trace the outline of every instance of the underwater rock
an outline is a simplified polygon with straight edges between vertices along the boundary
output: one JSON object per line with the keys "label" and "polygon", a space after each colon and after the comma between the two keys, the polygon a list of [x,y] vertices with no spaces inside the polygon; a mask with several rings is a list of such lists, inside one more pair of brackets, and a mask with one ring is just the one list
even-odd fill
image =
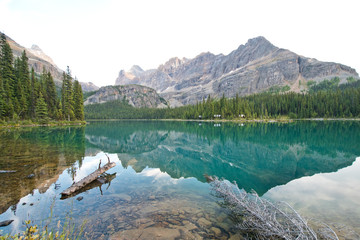
{"label": "underwater rock", "polygon": [[35,177],[35,174],[30,174],[25,178],[30,179],[31,179]]}
{"label": "underwater rock", "polygon": [[200,218],[198,221],[198,224],[201,226],[210,226],[211,224],[212,223],[204,218]]}
{"label": "underwater rock", "polygon": [[141,239],[139,238],[146,240],[154,239],[161,240],[165,240],[178,239],[181,235],[180,236],[180,231],[177,229],[173,229],[157,227],[148,227],[150,228],[142,229],[132,229],[123,231],[115,234],[110,237],[110,240],[115,240],[115,239],[119,240],[124,239]]}
{"label": "underwater rock", "polygon": [[211,227],[210,230],[215,233],[216,237],[217,236],[221,235],[221,230],[220,229],[215,227]]}
{"label": "underwater rock", "polygon": [[131,201],[132,197],[127,194],[123,193],[119,193],[121,194],[113,194],[112,196],[116,198],[120,198],[118,199],[129,202]]}

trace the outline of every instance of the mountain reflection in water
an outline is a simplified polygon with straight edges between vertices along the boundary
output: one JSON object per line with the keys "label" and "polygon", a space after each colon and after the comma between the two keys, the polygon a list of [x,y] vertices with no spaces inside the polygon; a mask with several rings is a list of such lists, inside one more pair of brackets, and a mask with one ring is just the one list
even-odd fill
{"label": "mountain reflection in water", "polygon": [[[31,128],[0,130],[0,221],[14,219],[13,223],[1,229],[6,233],[14,233],[24,229],[22,222],[30,218],[40,225],[53,212],[53,223],[66,220],[67,213],[72,212],[79,223],[85,219],[89,220],[89,228],[85,230],[95,239],[102,236],[120,238],[123,232],[130,239],[146,234],[154,234],[161,230],[163,234],[185,238],[228,238],[236,234],[232,223],[221,207],[217,205],[217,199],[211,195],[204,174],[217,176],[237,183],[240,187],[248,191],[253,189],[261,195],[278,200],[286,199],[297,208],[312,208],[323,209],[317,202],[328,208],[335,206],[334,214],[321,216],[325,220],[339,216],[336,221],[358,228],[359,213],[352,211],[352,217],[349,209],[360,206],[348,197],[359,196],[350,190],[360,185],[359,173],[353,160],[360,155],[359,141],[360,122],[351,121],[278,123],[225,123],[153,121],[115,121],[111,122],[92,122],[85,127]],[[94,182],[76,196],[61,200],[60,193],[73,183],[88,175],[98,167],[100,159],[107,162],[106,153],[118,165],[108,171],[110,177],[103,182]],[[321,186],[333,177],[333,188]],[[330,195],[333,190],[339,197]],[[351,174],[352,181],[345,177]],[[314,192],[323,187],[324,191]],[[307,201],[299,196],[311,199]],[[340,204],[342,198],[347,200]]]}
{"label": "mountain reflection in water", "polygon": [[117,153],[124,167],[130,165],[139,173],[146,167],[157,168],[174,178],[187,177],[194,177],[205,183],[204,174],[213,175],[237,182],[240,187],[248,191],[254,189],[260,196],[273,187],[284,184],[294,179],[312,175],[322,172],[334,172],[341,168],[351,165],[355,158],[360,155],[360,149],[356,146],[360,139],[358,122],[302,122],[286,124],[272,123],[265,124],[259,123],[249,123],[244,125],[229,123],[225,123],[215,127],[213,123],[180,122],[132,122],[122,121],[118,122],[94,122],[87,126],[85,136],[88,146],[106,152]]}

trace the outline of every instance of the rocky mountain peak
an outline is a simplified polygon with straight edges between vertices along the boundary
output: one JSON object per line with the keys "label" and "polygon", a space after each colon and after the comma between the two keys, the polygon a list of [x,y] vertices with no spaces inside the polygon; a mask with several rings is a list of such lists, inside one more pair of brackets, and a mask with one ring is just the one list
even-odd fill
{"label": "rocky mountain peak", "polygon": [[99,87],[98,87],[94,84],[91,82],[80,82],[80,84],[82,88],[83,91],[86,92],[95,91],[99,89]]}
{"label": "rocky mountain peak", "polygon": [[31,47],[32,50],[42,52],[41,48],[37,45],[35,44],[34,43]]}
{"label": "rocky mountain peak", "polygon": [[300,91],[306,87],[306,82],[311,80],[318,81],[338,77],[344,82],[347,77],[359,77],[355,69],[337,63],[329,62],[323,62],[301,56],[288,50],[279,48],[275,46],[264,37],[260,36],[248,40],[246,44],[242,45],[227,55],[215,55],[209,52],[202,53],[192,59],[182,60],[178,58],[172,58],[155,70],[146,71],[138,77],[131,81],[125,78],[120,75],[116,81],[116,85],[134,83],[154,88],[163,97],[170,102],[171,106],[179,106],[187,104],[193,104],[210,95],[214,97],[221,97],[224,93],[226,97],[233,97],[237,94],[242,96],[259,92],[265,91],[273,86],[281,86],[288,85],[292,91]]}
{"label": "rocky mountain peak", "polygon": [[30,49],[26,49],[29,51],[33,54],[39,58],[44,60],[48,62],[54,66],[56,67],[56,65],[52,59],[42,51],[42,50],[38,45],[34,44],[33,44]]}
{"label": "rocky mountain peak", "polygon": [[247,45],[271,45],[273,46],[266,38],[262,36],[257,36],[259,37],[252,38],[247,41]]}
{"label": "rocky mountain peak", "polygon": [[133,65],[129,71],[131,73],[135,76],[137,76],[137,77],[143,73],[144,71],[141,67],[137,65]]}
{"label": "rocky mountain peak", "polygon": [[186,62],[186,58],[181,59],[177,57],[175,57],[170,59],[169,59],[166,63],[159,66],[158,69],[158,70],[166,72],[171,72],[175,69],[177,68],[185,62]]}
{"label": "rocky mountain peak", "polygon": [[[63,72],[65,71],[59,68],[58,68],[52,59],[47,55],[43,51],[38,45],[34,44],[30,48],[26,48],[22,46],[16,42],[8,36],[6,36],[7,41],[11,48],[15,57],[20,57],[25,49],[28,59],[29,67],[34,68],[35,73],[40,74],[42,73],[44,68],[51,73],[54,79],[56,86],[60,87],[62,84]],[[87,91],[85,89],[92,91],[99,88],[92,83],[84,83],[83,91]],[[82,82],[79,83],[82,84]]]}

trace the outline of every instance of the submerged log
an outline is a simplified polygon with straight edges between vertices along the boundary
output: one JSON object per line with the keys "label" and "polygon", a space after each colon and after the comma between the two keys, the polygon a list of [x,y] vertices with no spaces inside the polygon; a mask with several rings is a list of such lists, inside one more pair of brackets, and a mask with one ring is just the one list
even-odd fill
{"label": "submerged log", "polygon": [[108,170],[114,167],[115,167],[116,163],[114,162],[108,162],[107,164],[100,168],[100,164],[98,169],[86,177],[75,183],[61,193],[63,195],[61,196],[66,196],[70,195],[75,192],[78,191],[84,187],[88,184],[92,182],[98,178],[98,176],[99,176]]}
{"label": "submerged log", "polygon": [[62,195],[60,199],[62,200],[73,197],[77,196],[77,195],[97,187],[99,188],[101,194],[102,196],[102,190],[101,188],[103,184],[108,184],[107,188],[105,189],[108,189],[110,185],[112,180],[116,177],[116,173],[111,174],[103,173],[93,181],[82,188],[74,192],[69,195]]}

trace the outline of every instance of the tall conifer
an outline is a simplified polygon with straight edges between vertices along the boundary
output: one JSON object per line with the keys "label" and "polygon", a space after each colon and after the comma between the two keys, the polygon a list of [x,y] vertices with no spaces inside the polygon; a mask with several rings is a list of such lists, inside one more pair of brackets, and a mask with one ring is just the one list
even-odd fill
{"label": "tall conifer", "polygon": [[74,82],[73,94],[74,98],[74,110],[75,118],[78,120],[84,120],[84,113],[83,96],[82,89],[80,84],[76,79]]}
{"label": "tall conifer", "polygon": [[38,100],[37,98],[36,111],[36,116],[38,120],[42,123],[46,123],[48,120],[48,113],[47,106],[44,99],[42,95],[42,93],[40,93]]}
{"label": "tall conifer", "polygon": [[13,117],[14,109],[14,89],[15,77],[13,65],[13,56],[12,51],[9,44],[7,43],[6,39],[5,34],[1,34],[0,40],[1,50],[0,72],[1,74],[3,87],[5,108],[4,109],[4,115],[11,118]]}

